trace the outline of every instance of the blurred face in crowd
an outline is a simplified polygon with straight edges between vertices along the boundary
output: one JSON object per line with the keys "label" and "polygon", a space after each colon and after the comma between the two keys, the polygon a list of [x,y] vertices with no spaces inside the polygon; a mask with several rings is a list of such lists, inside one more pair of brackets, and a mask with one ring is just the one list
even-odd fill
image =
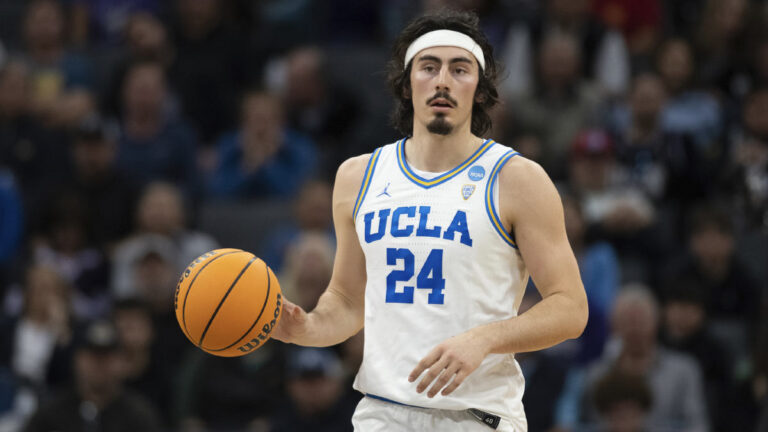
{"label": "blurred face in crowd", "polygon": [[636,78],[633,85],[630,97],[630,102],[633,118],[640,127],[651,127],[656,124],[659,115],[664,105],[665,99],[665,93],[663,85],[661,81],[657,76],[650,74],[644,74]]}
{"label": "blurred face in crowd", "polygon": [[29,318],[43,322],[47,322],[53,318],[53,314],[65,312],[67,308],[67,286],[61,277],[52,269],[41,266],[31,267],[26,276],[26,282],[24,294],[25,308],[25,315]]}
{"label": "blurred face in crowd", "polygon": [[583,155],[572,155],[570,162],[569,169],[571,181],[574,187],[581,192],[597,192],[601,191],[607,187],[614,164],[615,159],[612,154],[606,153],[605,154]]}
{"label": "blurred face in crowd", "polygon": [[581,23],[588,14],[589,10],[589,2],[586,0],[549,0],[547,6],[548,16],[559,24],[569,26]]}
{"label": "blurred face in crowd", "polygon": [[137,290],[141,295],[143,300],[147,301],[155,311],[162,314],[171,311],[175,284],[177,273],[175,265],[156,253],[151,253],[139,260],[134,267]]}
{"label": "blurred face in crowd", "polygon": [[673,339],[678,340],[684,339],[696,333],[703,325],[705,314],[704,307],[700,304],[679,300],[672,300],[667,303],[664,308],[664,323],[667,334]]}
{"label": "blurred face in crowd", "polygon": [[750,95],[747,100],[744,106],[743,111],[744,124],[750,132],[764,139],[768,139],[768,90],[760,90]]}
{"label": "blurred face in crowd", "polygon": [[288,266],[292,270],[295,284],[297,299],[297,304],[308,310],[313,309],[321,295],[326,289],[331,277],[333,264],[333,248],[326,236],[322,234],[307,234],[289,251]]}
{"label": "blurred face in crowd", "polygon": [[698,262],[700,268],[706,274],[720,270],[727,266],[734,252],[734,239],[731,233],[725,232],[714,225],[704,227],[692,235],[689,245],[693,254]]}
{"label": "blurred face in crowd", "polygon": [[127,116],[159,116],[162,112],[166,97],[166,83],[163,69],[159,64],[153,63],[142,63],[131,68],[126,75],[123,88],[124,109]]}
{"label": "blurred face in crowd", "polygon": [[710,0],[707,6],[712,9],[715,27],[714,29],[709,29],[709,31],[715,31],[719,34],[726,37],[734,35],[742,28],[745,14],[748,5],[746,0]]}
{"label": "blurred face in crowd", "polygon": [[58,47],[63,43],[64,21],[63,12],[58,2],[50,0],[38,0],[31,3],[25,17],[24,26],[24,33],[26,41],[29,47],[33,49],[48,49]]}
{"label": "blurred face in crowd", "polygon": [[293,52],[288,56],[286,65],[287,71],[287,88],[286,99],[291,106],[313,106],[321,103],[324,96],[325,89],[325,85],[322,68],[323,62],[323,54],[318,48],[303,48]]}
{"label": "blurred face in crowd", "polygon": [[693,58],[690,45],[684,39],[672,39],[664,44],[659,55],[657,67],[664,83],[669,92],[674,93],[681,91],[686,87],[693,73]]}
{"label": "blurred face in crowd", "polygon": [[29,90],[28,70],[22,63],[10,61],[0,72],[0,117],[12,118],[20,115],[24,113],[26,109]]}
{"label": "blurred face in crowd", "polygon": [[658,312],[655,303],[649,299],[620,297],[617,300],[613,310],[612,323],[615,334],[620,337],[623,342],[623,351],[632,355],[643,355],[649,352],[656,344],[656,338],[658,326]]}
{"label": "blurred face in crowd", "polygon": [[317,374],[303,375],[288,380],[288,392],[300,412],[306,416],[318,415],[328,410],[336,404],[340,397],[342,392],[342,384],[340,378],[330,376],[321,373]]}
{"label": "blurred face in crowd", "polygon": [[319,181],[312,181],[305,184],[300,191],[295,206],[296,218],[302,229],[309,230],[326,230],[332,226],[332,191],[331,187],[328,183]]}
{"label": "blurred face in crowd", "polygon": [[177,0],[177,6],[181,20],[182,27],[186,36],[194,38],[203,36],[217,24],[220,13],[220,0]]}
{"label": "blurred face in crowd", "polygon": [[555,34],[547,37],[542,43],[540,47],[539,60],[539,68],[542,82],[546,90],[553,88],[556,90],[560,90],[572,84],[578,76],[580,60],[580,50],[575,38],[566,34]]}
{"label": "blurred face in crowd", "polygon": [[414,113],[414,124],[420,123],[432,134],[447,135],[465,126],[469,126],[481,69],[473,55],[466,50],[455,47],[431,47],[418,52],[411,61],[410,80]]}
{"label": "blurred face in crowd", "polygon": [[116,151],[116,144],[109,139],[104,137],[98,137],[90,138],[82,137],[75,140],[73,155],[77,171],[82,178],[89,179],[93,179],[102,176],[110,171],[115,159]]}
{"label": "blurred face in crowd", "polygon": [[161,21],[151,14],[147,13],[137,13],[131,17],[126,27],[126,38],[127,46],[134,56],[159,59],[157,56],[163,54],[167,44],[167,32]]}
{"label": "blurred face in crowd", "polygon": [[75,368],[78,387],[83,391],[104,395],[114,394],[119,389],[122,377],[122,369],[118,352],[114,350],[80,349],[75,356]]}
{"label": "blurred face in crowd", "polygon": [[183,227],[184,221],[182,197],[178,189],[172,185],[164,183],[154,183],[147,187],[138,204],[138,226],[140,231],[170,235]]}
{"label": "blurred face in crowd", "polygon": [[140,350],[147,349],[153,341],[154,334],[151,315],[146,310],[139,308],[126,308],[115,312],[114,320],[119,336],[120,341],[125,348],[131,350]]}
{"label": "blurred face in crowd", "polygon": [[244,99],[242,107],[242,126],[243,132],[255,142],[276,142],[281,141],[282,132],[284,127],[284,116],[282,103],[277,96],[263,93],[254,93],[249,95]]}
{"label": "blurred face in crowd", "polygon": [[644,426],[646,414],[641,405],[633,401],[618,401],[604,414],[605,432],[641,432],[646,430]]}

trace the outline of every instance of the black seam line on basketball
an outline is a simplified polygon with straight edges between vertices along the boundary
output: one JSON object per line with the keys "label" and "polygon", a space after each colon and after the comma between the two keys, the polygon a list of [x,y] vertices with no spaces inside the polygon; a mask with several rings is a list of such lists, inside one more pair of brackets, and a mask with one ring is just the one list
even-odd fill
{"label": "black seam line on basketball", "polygon": [[195,275],[187,288],[182,309],[182,323],[184,327],[184,330],[188,338],[192,341],[192,339],[187,328],[185,317],[186,308],[187,300],[191,292],[192,287],[196,280],[199,275],[201,274],[202,270],[214,261],[222,257],[230,254],[239,253],[244,251],[237,250],[235,251],[227,252],[217,256],[212,259],[204,264],[198,271]]}
{"label": "black seam line on basketball", "polygon": [[201,336],[198,346],[202,348],[202,343],[212,323],[221,307],[234,287],[247,269],[258,257],[253,256],[243,268],[233,282],[221,300],[208,322]]}
{"label": "black seam line on basketball", "polygon": [[208,349],[208,351],[213,352],[218,352],[226,350],[238,344],[241,340],[247,336],[259,321],[265,309],[269,299],[271,280],[270,271],[265,261],[265,265],[267,276],[267,281],[268,283],[267,290],[264,302],[260,312],[254,322],[244,334],[234,342],[228,346],[220,349]]}

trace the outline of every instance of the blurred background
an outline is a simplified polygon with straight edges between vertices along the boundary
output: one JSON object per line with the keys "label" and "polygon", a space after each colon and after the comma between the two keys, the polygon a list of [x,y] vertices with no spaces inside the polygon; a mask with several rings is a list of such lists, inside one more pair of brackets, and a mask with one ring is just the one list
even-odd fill
{"label": "blurred background", "polygon": [[[582,337],[545,351],[517,355],[527,381],[524,401],[531,431],[768,431],[768,2],[744,0],[164,0],[1,0],[0,11],[0,431],[345,431],[359,396],[350,387],[363,352],[361,335],[330,349],[301,349],[272,342],[243,358],[223,359],[204,354],[185,339],[173,315],[173,290],[180,271],[195,257],[218,246],[244,248],[263,258],[275,271],[288,298],[310,310],[329,281],[335,248],[330,208],[333,176],[341,161],[400,138],[387,123],[391,101],[383,74],[392,41],[409,20],[426,11],[447,7],[476,11],[505,71],[500,87],[504,103],[493,112],[494,130],[487,135],[542,164],[562,192],[568,236],[578,259],[590,303],[590,323]],[[522,309],[539,300],[531,283]]]}

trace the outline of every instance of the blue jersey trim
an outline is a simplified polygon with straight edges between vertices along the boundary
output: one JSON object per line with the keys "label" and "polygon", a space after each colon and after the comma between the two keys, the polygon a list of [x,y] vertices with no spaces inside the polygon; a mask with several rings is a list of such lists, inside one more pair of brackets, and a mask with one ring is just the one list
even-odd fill
{"label": "blue jersey trim", "polygon": [[454,177],[463,171],[476,161],[496,143],[490,139],[485,140],[481,146],[468,158],[458,166],[447,172],[430,179],[426,179],[413,172],[407,163],[404,152],[404,145],[407,137],[400,140],[397,144],[397,155],[398,165],[402,173],[413,183],[427,189],[443,183]]}
{"label": "blue jersey trim", "polygon": [[412,405],[402,403],[386,398],[368,393],[365,393],[365,396],[368,397],[385,402],[408,407],[424,409],[428,409],[423,407]]}
{"label": "blue jersey trim", "polygon": [[378,159],[382,149],[380,146],[372,153],[365,171],[362,183],[359,190],[353,210],[353,221],[356,220],[356,217],[368,191]]}
{"label": "blue jersey trim", "polygon": [[486,211],[493,226],[502,239],[515,249],[518,248],[512,236],[504,230],[494,202],[493,189],[499,172],[506,162],[513,157],[519,155],[519,153],[515,151],[511,150],[506,153],[497,161],[492,170],[486,188],[486,197],[485,201],[486,207]]}

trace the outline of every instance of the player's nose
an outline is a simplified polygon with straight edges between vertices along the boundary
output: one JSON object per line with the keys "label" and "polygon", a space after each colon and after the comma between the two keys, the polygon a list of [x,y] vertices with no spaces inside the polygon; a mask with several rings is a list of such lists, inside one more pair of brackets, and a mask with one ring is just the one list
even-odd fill
{"label": "player's nose", "polygon": [[445,90],[451,88],[449,83],[451,78],[450,72],[448,67],[444,66],[440,70],[438,76],[437,74],[436,89],[439,90]]}

